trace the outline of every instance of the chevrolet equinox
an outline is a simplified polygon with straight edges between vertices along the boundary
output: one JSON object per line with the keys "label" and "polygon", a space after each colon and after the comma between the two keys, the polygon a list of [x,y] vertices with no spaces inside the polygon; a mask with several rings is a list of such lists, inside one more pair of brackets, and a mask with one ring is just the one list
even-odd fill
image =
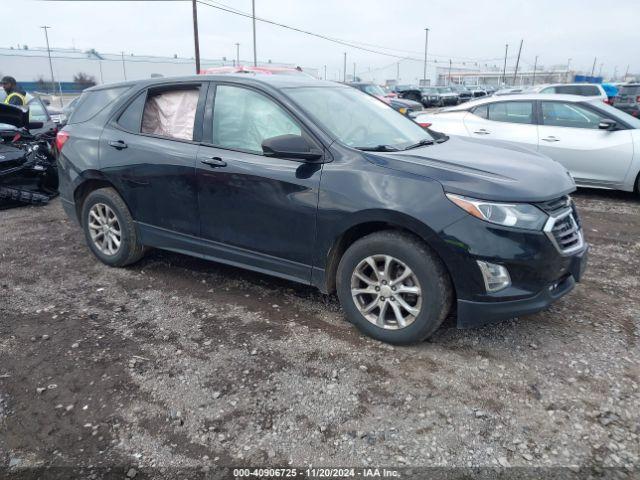
{"label": "chevrolet equinox", "polygon": [[441,135],[423,128],[376,99],[348,86],[303,77],[227,75],[155,79],[94,87],[85,91],[57,140],[61,196],[66,213],[82,226],[88,247],[100,261],[117,268],[141,259],[147,247],[171,250],[312,285],[327,293],[336,292],[348,319],[370,337],[396,344],[418,342],[430,336],[450,313],[456,313],[458,327],[469,327],[542,310],[572,289],[585,268],[587,248],[576,209],[569,195],[576,186],[561,164],[522,148]]}

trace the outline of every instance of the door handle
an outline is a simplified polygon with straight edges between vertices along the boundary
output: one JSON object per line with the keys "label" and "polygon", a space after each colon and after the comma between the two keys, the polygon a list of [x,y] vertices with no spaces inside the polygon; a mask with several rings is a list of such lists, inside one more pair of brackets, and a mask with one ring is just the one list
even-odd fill
{"label": "door handle", "polygon": [[557,142],[561,140],[553,136],[550,136],[548,137],[540,139],[547,142]]}
{"label": "door handle", "polygon": [[475,131],[473,133],[481,135],[486,135],[490,134],[490,132],[484,129],[479,129],[481,130]]}
{"label": "door handle", "polygon": [[112,147],[118,149],[116,150],[121,150],[127,148],[127,144],[123,141],[122,140],[118,140],[116,141],[113,140],[108,142],[108,144]]}
{"label": "door handle", "polygon": [[215,157],[208,157],[200,160],[202,164],[206,164],[212,167],[225,167],[227,164],[222,158],[213,156]]}

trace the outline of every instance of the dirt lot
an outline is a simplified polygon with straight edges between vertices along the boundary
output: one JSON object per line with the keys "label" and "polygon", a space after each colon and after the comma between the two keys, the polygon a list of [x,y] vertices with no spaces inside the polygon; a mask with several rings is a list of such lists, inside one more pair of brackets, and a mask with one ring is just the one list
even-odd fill
{"label": "dirt lot", "polygon": [[112,269],[101,264],[87,251],[81,231],[67,220],[57,200],[47,207],[0,210],[0,477],[39,467],[83,466],[82,478],[99,478],[115,468],[116,478],[176,477],[176,472],[218,472],[218,466],[333,466],[554,467],[540,472],[586,472],[598,476],[613,472],[621,478],[638,478],[640,463],[640,201],[629,194],[582,191],[576,196],[592,251],[586,278],[576,290],[543,313],[466,332],[445,325],[430,341],[415,347],[394,348],[363,337],[344,320],[336,298],[324,296],[311,288],[176,254],[155,251],[129,269]]}

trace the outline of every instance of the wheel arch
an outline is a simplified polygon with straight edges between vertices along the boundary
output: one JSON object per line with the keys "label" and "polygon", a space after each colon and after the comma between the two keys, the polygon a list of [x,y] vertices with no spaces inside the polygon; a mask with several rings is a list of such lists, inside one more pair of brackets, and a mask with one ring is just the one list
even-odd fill
{"label": "wheel arch", "polygon": [[82,220],[81,215],[84,202],[87,197],[91,192],[101,188],[113,188],[124,201],[123,197],[112,182],[107,179],[100,171],[94,170],[89,170],[84,172],[83,173],[82,178],[75,188],[73,194],[76,216],[82,226]]}
{"label": "wheel arch", "polygon": [[364,213],[355,214],[358,220],[353,222],[342,229],[340,234],[335,237],[327,254],[324,266],[325,270],[323,289],[328,293],[334,293],[336,289],[336,276],[339,263],[345,251],[356,241],[370,234],[381,231],[392,230],[403,232],[416,238],[426,245],[440,261],[451,279],[455,294],[455,288],[451,274],[447,265],[442,256],[438,253],[436,233],[423,223],[408,215],[395,211],[376,211]]}

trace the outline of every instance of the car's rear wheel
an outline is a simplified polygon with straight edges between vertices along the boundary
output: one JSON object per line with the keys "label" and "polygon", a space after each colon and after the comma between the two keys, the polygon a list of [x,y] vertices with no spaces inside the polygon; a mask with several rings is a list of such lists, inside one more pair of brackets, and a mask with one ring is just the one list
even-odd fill
{"label": "car's rear wheel", "polygon": [[139,260],[144,255],[144,248],[139,239],[132,216],[122,198],[111,188],[102,188],[92,192],[86,197],[82,209],[82,223],[87,243],[94,255],[104,263],[111,266],[120,267],[131,264]]}
{"label": "car's rear wheel", "polygon": [[382,341],[395,344],[407,344],[419,342],[430,336],[443,322],[450,310],[452,299],[452,290],[449,277],[441,261],[422,241],[411,235],[395,231],[384,231],[371,234],[357,241],[348,248],[341,259],[337,273],[337,291],[347,318],[365,334]]}

